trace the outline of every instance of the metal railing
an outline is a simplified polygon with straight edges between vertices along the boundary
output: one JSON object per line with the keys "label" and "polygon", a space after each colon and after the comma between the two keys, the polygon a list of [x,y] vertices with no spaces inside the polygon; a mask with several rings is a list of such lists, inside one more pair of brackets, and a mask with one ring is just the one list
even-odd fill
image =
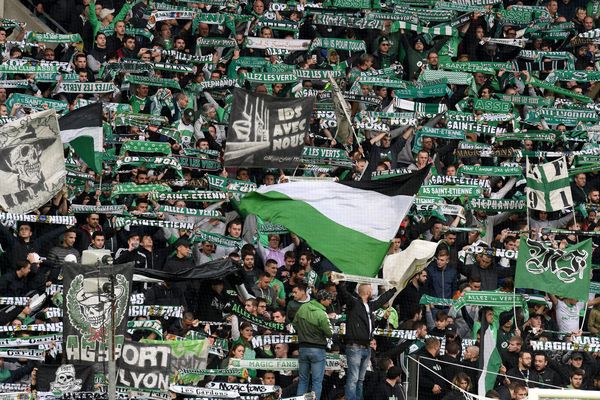
{"label": "metal railing", "polygon": [[71,33],[57,22],[48,14],[45,11],[40,14],[36,9],[36,4],[31,0],[19,0],[31,11],[32,15],[38,18],[52,29],[56,33],[62,33],[66,34]]}

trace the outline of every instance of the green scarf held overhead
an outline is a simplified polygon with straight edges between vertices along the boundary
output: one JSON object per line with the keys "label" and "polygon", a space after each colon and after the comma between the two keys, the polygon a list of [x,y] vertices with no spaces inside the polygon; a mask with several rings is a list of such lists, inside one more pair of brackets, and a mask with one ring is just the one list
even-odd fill
{"label": "green scarf held overhead", "polygon": [[234,39],[220,38],[213,38],[209,37],[205,38],[201,37],[197,39],[196,45],[200,47],[222,47],[226,48],[235,47],[238,45]]}
{"label": "green scarf held overhead", "polygon": [[180,178],[183,179],[182,167],[177,159],[173,157],[168,157],[159,156],[155,157],[126,157],[123,159],[117,161],[116,164],[115,173],[120,170],[124,166],[130,166],[137,167],[144,166],[147,168],[165,168],[174,169]]}
{"label": "green scarf held overhead", "polygon": [[111,199],[120,195],[139,194],[155,192],[163,193],[166,192],[171,192],[171,188],[167,185],[163,184],[153,184],[137,185],[131,182],[127,182],[129,183],[125,183],[114,185],[111,195]]}
{"label": "green scarf held overhead", "polygon": [[167,155],[171,155],[171,147],[169,143],[158,142],[144,141],[135,141],[131,140],[124,143],[121,148],[120,155],[121,157],[128,151],[138,152],[145,153],[159,153]]}
{"label": "green scarf held overhead", "polygon": [[520,141],[527,140],[536,141],[555,142],[560,135],[560,131],[545,131],[527,130],[529,131],[516,133],[517,132],[508,132],[504,133],[496,134],[495,139],[497,142],[513,140],[516,141]]}
{"label": "green scarf held overhead", "polygon": [[343,39],[331,38],[315,38],[310,45],[309,52],[317,48],[333,49],[354,52],[366,52],[366,43],[362,40]]}
{"label": "green scarf held overhead", "polygon": [[440,61],[438,68],[450,71],[456,71],[474,73],[482,73],[486,74],[495,75],[497,71],[501,69],[505,69],[509,70],[512,69],[512,63],[508,62],[464,62]]}
{"label": "green scarf held overhead", "polygon": [[395,97],[399,99],[416,98],[421,98],[442,97],[448,94],[448,80],[445,78],[432,81],[420,81],[405,89],[399,89],[394,91]]}
{"label": "green scarf held overhead", "polygon": [[513,105],[508,102],[497,100],[473,99],[473,109],[481,111],[499,113],[508,113],[512,112]]}
{"label": "green scarf held overhead", "polygon": [[563,124],[567,126],[577,126],[581,122],[598,122],[600,119],[596,111],[592,110],[564,109],[554,108],[541,108],[529,112],[526,117],[526,122],[530,124],[536,124],[540,123],[542,119],[547,123],[552,125],[557,124]]}
{"label": "green scarf held overhead", "polygon": [[26,40],[30,42],[47,43],[78,43],[82,42],[82,37],[78,34],[66,34],[46,33],[42,33],[30,32]]}
{"label": "green scarf held overhead", "polygon": [[448,25],[440,25],[433,27],[429,28],[414,24],[409,23],[402,21],[393,22],[390,32],[395,33],[402,29],[412,31],[417,33],[426,34],[430,34],[435,36],[439,35],[444,36],[455,36],[458,34],[456,29]]}
{"label": "green scarf held overhead", "polygon": [[28,108],[38,110],[42,110],[46,108],[54,109],[58,112],[66,110],[68,107],[68,102],[59,100],[55,100],[39,97],[17,93],[12,93],[9,97],[6,102],[7,107],[11,110],[15,103],[21,104],[24,108]]}
{"label": "green scarf held overhead", "polygon": [[179,82],[172,79],[159,78],[155,77],[150,77],[131,75],[127,75],[124,81],[132,84],[143,85],[174,89],[181,90]]}
{"label": "green scarf held overhead", "polygon": [[478,166],[464,165],[460,167],[458,173],[463,174],[481,176],[521,176],[523,172],[520,166]]}
{"label": "green scarf held overhead", "polygon": [[266,73],[253,73],[250,72],[242,74],[241,78],[242,82],[260,83],[267,84],[274,84],[278,83],[289,84],[293,84],[297,83],[298,79],[295,74]]}
{"label": "green scarf held overhead", "polygon": [[118,126],[131,125],[139,127],[145,127],[148,125],[152,125],[159,126],[168,124],[168,119],[163,116],[157,116],[146,114],[137,113],[129,112],[117,112],[115,115],[114,126]]}
{"label": "green scarf held overhead", "polygon": [[503,101],[510,102],[516,105],[526,105],[540,107],[550,107],[554,105],[554,100],[550,99],[546,99],[541,97],[534,97],[518,95],[495,94],[496,97]]}
{"label": "green scarf held overhead", "polygon": [[564,89],[542,81],[532,76],[531,75],[529,83],[533,86],[547,90],[562,95],[572,98],[583,103],[593,103],[593,99],[587,96],[572,92],[566,89]]}

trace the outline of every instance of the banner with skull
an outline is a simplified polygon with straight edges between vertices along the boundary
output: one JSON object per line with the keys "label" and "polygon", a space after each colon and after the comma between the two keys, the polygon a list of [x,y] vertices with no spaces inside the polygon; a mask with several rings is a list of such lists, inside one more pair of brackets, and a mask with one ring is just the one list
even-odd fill
{"label": "banner with skull", "polygon": [[52,365],[41,364],[37,366],[37,381],[36,385],[39,392],[51,392],[55,394],[85,391],[92,391],[94,387],[94,373],[93,366],[89,365],[87,366],[75,364]]}
{"label": "banner with skull", "polygon": [[133,274],[133,263],[107,266],[82,265],[68,262],[63,268],[63,282],[65,294],[65,299],[63,308],[64,341],[63,348],[69,361],[98,363],[109,361],[109,335],[114,331],[115,357],[119,359],[122,349],[125,335]]}
{"label": "banner with skull", "polygon": [[240,89],[235,89],[227,138],[227,147],[224,155],[226,164],[230,166],[267,167],[275,165],[279,167],[295,167],[300,163],[305,139],[309,132],[309,121],[315,97],[310,97],[298,99],[285,99],[267,95],[250,93]]}
{"label": "banner with skull", "polygon": [[28,213],[42,206],[61,190],[65,182],[66,171],[62,144],[55,110],[47,110],[42,112],[35,113],[6,124],[0,128],[0,187],[0,205],[5,211],[15,213]]}

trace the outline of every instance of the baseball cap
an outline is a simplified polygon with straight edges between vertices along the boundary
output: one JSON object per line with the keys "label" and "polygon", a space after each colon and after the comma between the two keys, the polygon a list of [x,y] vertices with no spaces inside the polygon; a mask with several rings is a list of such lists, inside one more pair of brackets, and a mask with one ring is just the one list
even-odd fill
{"label": "baseball cap", "polygon": [[183,116],[186,120],[193,121],[194,119],[194,113],[193,109],[189,108],[188,108],[183,111]]}
{"label": "baseball cap", "polygon": [[582,359],[584,358],[582,353],[580,352],[573,352],[570,358],[573,360],[578,359]]}
{"label": "baseball cap", "polygon": [[453,324],[451,324],[446,327],[446,335],[453,335],[457,334],[457,330],[455,325]]}

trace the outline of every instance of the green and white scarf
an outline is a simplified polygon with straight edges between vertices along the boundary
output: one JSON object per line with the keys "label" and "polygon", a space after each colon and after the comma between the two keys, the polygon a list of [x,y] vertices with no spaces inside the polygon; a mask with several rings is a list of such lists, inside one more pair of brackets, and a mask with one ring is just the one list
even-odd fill
{"label": "green and white scarf", "polygon": [[170,193],[166,192],[161,193],[155,192],[151,192],[149,196],[150,200],[161,201],[167,201],[171,200],[178,201],[176,200],[207,202],[218,202],[228,200],[228,196],[227,193],[215,191],[196,191],[186,190],[184,191],[174,192]]}
{"label": "green and white scarf", "polygon": [[126,205],[88,205],[72,204],[69,209],[71,213],[80,214],[87,214],[91,213],[102,214],[111,214],[120,215],[124,213],[126,209]]}
{"label": "green and white scarf", "polygon": [[464,207],[468,210],[476,210],[490,212],[502,212],[506,211],[523,212],[527,212],[527,207],[525,199],[500,199],[478,198],[471,198]]}
{"label": "green and white scarf", "polygon": [[200,217],[206,217],[210,218],[223,219],[223,215],[218,211],[214,210],[210,210],[187,208],[183,208],[165,205],[161,205],[158,210],[158,212],[163,212],[169,214],[176,214],[189,216]]}
{"label": "green and white scarf", "polygon": [[82,37],[78,34],[64,34],[48,33],[44,33],[30,32],[27,36],[26,40],[31,42],[46,43],[78,43],[82,42]]}
{"label": "green and white scarf", "polygon": [[520,166],[478,166],[464,165],[459,168],[458,174],[463,174],[481,176],[521,176],[523,172]]}
{"label": "green and white scarf", "polygon": [[194,230],[194,223],[191,223],[179,221],[155,220],[142,219],[122,217],[116,217],[114,224],[115,228],[119,228],[133,226],[145,226],[167,228],[177,229],[181,229]]}
{"label": "green and white scarf", "polygon": [[422,185],[417,195],[417,196],[434,197],[444,198],[449,197],[453,198],[466,196],[471,197],[480,197],[483,195],[481,187],[477,186],[460,185],[454,186],[426,185]]}
{"label": "green and white scarf", "polygon": [[260,83],[269,84],[281,83],[285,84],[296,83],[298,79],[295,74],[291,73],[290,74],[272,73],[253,73],[250,72],[242,74],[241,78],[242,82]]}
{"label": "green and white scarf", "polygon": [[500,100],[513,103],[515,105],[525,105],[541,107],[549,107],[553,105],[553,99],[547,99],[540,97],[534,97],[519,95],[495,94]]}
{"label": "green and white scarf", "polygon": [[208,38],[198,37],[196,44],[199,47],[205,47],[226,48],[230,48],[238,46],[234,39],[220,38],[214,38],[206,37]]}
{"label": "green and white scarf", "polygon": [[115,184],[111,193],[111,199],[118,196],[123,195],[136,194],[134,195],[141,194],[159,192],[170,192],[171,188],[167,185],[159,184],[150,184],[138,185],[129,181],[128,183]]}
{"label": "green and white scarf", "polygon": [[210,188],[216,189],[225,192],[238,193],[243,194],[255,191],[257,188],[256,184],[252,182],[232,179],[210,174],[206,174],[205,177],[207,180]]}
{"label": "green and white scarf", "polygon": [[126,76],[124,81],[131,84],[152,86],[164,88],[169,88],[174,89],[181,90],[179,82],[171,79],[160,78],[154,77],[149,77],[133,75]]}
{"label": "green and white scarf", "polygon": [[315,38],[311,43],[309,50],[310,51],[316,48],[334,49],[339,50],[353,52],[366,52],[366,43],[362,40],[341,39],[335,38]]}
{"label": "green and white scarf", "polygon": [[424,27],[420,25],[412,24],[407,22],[401,21],[394,21],[390,30],[392,32],[397,32],[401,29],[408,30],[422,34],[428,34],[436,36],[438,35],[445,36],[453,36],[457,35],[456,29],[448,25],[440,25],[430,28]]}
{"label": "green and white scarf", "polygon": [[47,224],[68,225],[74,225],[76,221],[75,217],[71,216],[50,215],[46,215],[42,214],[40,215],[32,214],[34,215],[24,214],[8,213],[0,212],[0,221],[15,221],[24,222],[43,223]]}
{"label": "green and white scarf", "polygon": [[168,121],[167,117],[144,114],[129,112],[119,112],[115,113],[114,126],[119,126],[132,125],[138,127],[145,127],[148,125],[152,125],[156,126],[167,125]]}
{"label": "green and white scarf", "polygon": [[37,110],[41,110],[45,109],[45,107],[56,110],[58,112],[66,110],[68,108],[68,104],[66,101],[54,100],[46,98],[33,96],[17,93],[12,93],[9,97],[6,102],[7,107],[10,109],[17,103],[21,104],[25,108],[33,109]]}
{"label": "green and white scarf", "polygon": [[61,82],[55,87],[54,93],[85,93],[89,94],[104,93],[108,93],[116,91],[117,87],[111,82]]}
{"label": "green and white scarf", "polygon": [[136,141],[132,140],[124,143],[121,148],[120,152],[120,156],[122,156],[129,151],[143,153],[159,153],[167,155],[171,155],[171,147],[169,143],[148,141]]}

